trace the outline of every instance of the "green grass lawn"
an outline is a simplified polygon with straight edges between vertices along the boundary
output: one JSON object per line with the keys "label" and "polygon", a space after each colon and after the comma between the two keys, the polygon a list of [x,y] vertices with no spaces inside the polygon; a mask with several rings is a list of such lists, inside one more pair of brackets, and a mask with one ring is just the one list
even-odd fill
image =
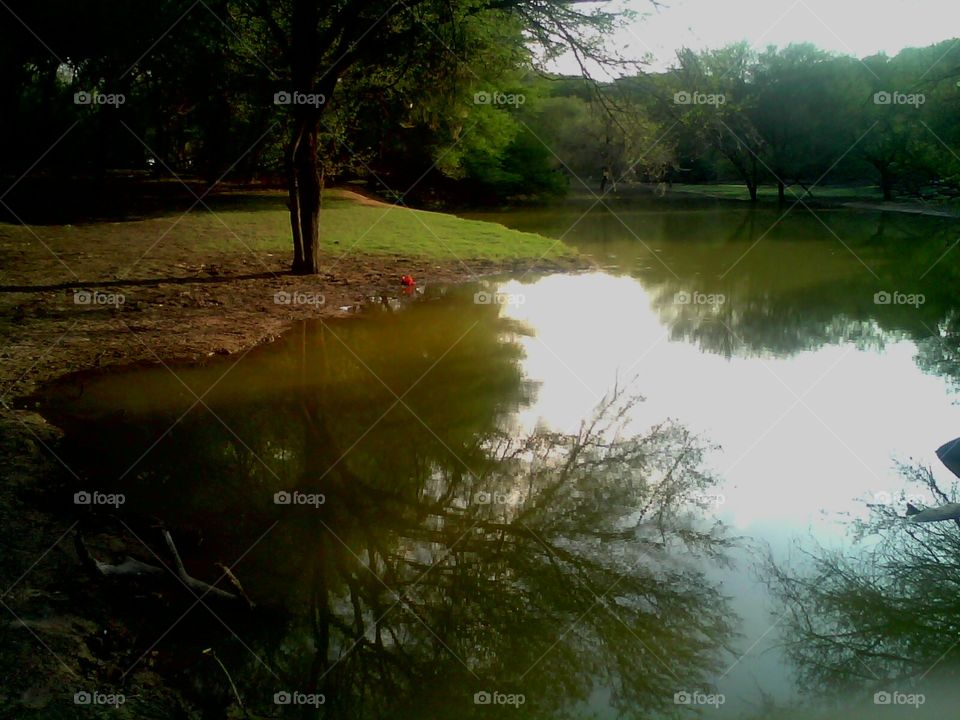
{"label": "green grass lawn", "polygon": [[[884,203],[880,187],[875,186],[819,186],[814,188],[812,196],[806,195],[800,186],[794,186],[786,190],[786,201],[791,204],[801,197],[805,202],[816,201],[832,201],[838,203],[856,202],[867,203]],[[749,192],[743,184],[727,183],[729,184],[674,184],[670,192],[738,200],[749,200]],[[960,210],[960,198],[948,198],[943,196],[924,200],[913,198],[895,198],[891,204],[915,207],[923,207],[933,210],[950,212],[957,214]],[[766,185],[758,187],[758,199],[766,201],[775,201],[778,197],[776,185]]]}
{"label": "green grass lawn", "polygon": [[569,256],[575,252],[572,248],[540,235],[513,230],[496,223],[464,219],[449,214],[394,207],[365,206],[340,198],[325,198],[321,221],[321,235],[324,243],[336,241],[338,252],[350,249],[357,252],[402,254],[441,259],[461,258],[503,260],[507,259]]}
{"label": "green grass lawn", "polygon": [[[806,195],[802,187],[793,186],[786,189],[785,196],[788,201],[801,197],[805,199],[847,201],[859,200],[870,201],[882,201],[882,195],[878,186],[844,187],[818,186],[814,188],[812,196]],[[691,193],[733,199],[749,200],[749,193],[745,185],[732,183],[726,184],[673,184],[671,192]],[[776,200],[778,196],[777,187],[773,185],[763,185],[758,188],[758,198],[764,200]]]}
{"label": "green grass lawn", "polygon": [[[210,209],[199,207],[188,213],[171,211],[145,218],[114,221],[81,222],[65,225],[24,225],[0,223],[0,257],[20,258],[4,267],[5,278],[10,283],[57,279],[149,277],[168,273],[177,268],[195,270],[198,266],[247,261],[253,268],[292,258],[292,239],[284,192],[239,192],[206,199]],[[577,256],[575,249],[545,236],[512,230],[496,223],[464,219],[452,215],[358,201],[334,189],[325,194],[320,220],[320,251],[329,256],[390,255],[437,262],[470,261],[552,260]]]}
{"label": "green grass lawn", "polygon": [[[564,244],[540,235],[513,230],[496,223],[464,219],[453,215],[398,207],[361,204],[333,190],[325,194],[320,219],[321,250],[337,254],[345,253],[392,254],[441,260],[470,259],[496,260],[554,258],[576,254],[575,250]],[[215,214],[197,210],[180,223],[192,228],[199,249],[225,250],[239,238],[257,249],[272,252],[291,252],[289,217],[282,200],[278,200],[276,209],[214,209]]]}

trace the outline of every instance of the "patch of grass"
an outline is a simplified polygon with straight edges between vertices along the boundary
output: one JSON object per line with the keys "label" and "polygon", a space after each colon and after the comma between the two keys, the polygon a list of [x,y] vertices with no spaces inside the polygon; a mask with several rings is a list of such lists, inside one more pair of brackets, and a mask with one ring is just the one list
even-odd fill
{"label": "patch of grass", "polygon": [[[786,201],[795,201],[799,196],[806,200],[864,200],[877,201],[882,200],[882,194],[877,186],[860,186],[848,187],[818,186],[813,189],[813,196],[806,195],[801,186],[791,186],[785,190]],[[719,184],[673,184],[671,192],[690,193],[725,198],[749,200],[749,192],[743,184]],[[763,185],[758,188],[758,198],[764,200],[776,200],[778,196],[776,185]]]}
{"label": "patch of grass", "polygon": [[[242,193],[231,196],[229,205],[210,201],[212,212],[200,207],[185,215],[176,211],[147,219],[67,225],[18,226],[0,224],[0,246],[10,244],[42,251],[44,245],[68,263],[79,256],[108,255],[119,265],[142,258],[138,263],[174,261],[250,251],[292,257],[292,244],[285,193],[278,192],[265,199],[263,193],[244,204]],[[325,192],[320,220],[321,253],[382,254],[441,260],[496,260],[554,258],[575,255],[575,249],[544,236],[509,229],[497,223],[463,219],[453,215],[395,207],[336,190]]]}
{"label": "patch of grass", "polygon": [[573,254],[573,250],[564,244],[540,235],[513,230],[496,223],[463,219],[452,215],[393,207],[377,207],[338,203],[326,207],[321,216],[321,234],[325,246],[334,241],[336,250],[381,254],[399,254],[447,260],[459,259],[481,259],[502,260],[517,258],[555,257]]}
{"label": "patch of grass", "polygon": [[[417,210],[380,203],[335,190],[324,193],[320,222],[320,250],[338,255],[344,253],[383,254],[441,260],[472,259],[495,260],[553,258],[575,254],[575,250],[550,238],[536,234],[517,231],[496,223],[464,219],[450,214]],[[177,228],[169,234],[180,238],[187,229],[193,232],[196,250],[225,251],[236,247],[238,238],[255,250],[277,253],[292,253],[289,219],[284,196],[278,200],[276,209],[244,210],[240,209],[216,210],[216,215],[197,210],[181,221],[185,228]]]}
{"label": "patch of grass", "polygon": [[[575,254],[573,248],[541,235],[513,230],[497,223],[465,219],[449,214],[417,210],[388,205],[362,203],[334,192],[325,194],[320,220],[321,245],[324,250],[336,253],[350,252],[374,254],[393,254],[441,260],[470,259],[506,260],[516,258],[553,258]],[[223,215],[224,221],[239,234],[255,234],[270,246],[263,249],[282,252],[291,246],[288,212],[284,210],[250,212],[234,211]]]}

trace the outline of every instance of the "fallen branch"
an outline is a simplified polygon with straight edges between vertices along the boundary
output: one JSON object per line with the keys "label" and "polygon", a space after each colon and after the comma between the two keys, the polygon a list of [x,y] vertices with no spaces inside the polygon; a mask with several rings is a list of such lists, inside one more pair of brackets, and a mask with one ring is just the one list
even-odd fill
{"label": "fallen branch", "polygon": [[219,599],[235,601],[241,598],[238,595],[222,590],[200,580],[194,578],[188,574],[176,548],[171,535],[168,530],[163,530],[163,536],[176,566],[178,576],[187,587],[196,594],[202,596],[208,594]]}
{"label": "fallen branch", "polygon": [[[78,531],[74,538],[74,545],[82,564],[93,573],[106,577],[165,578],[172,572],[167,568],[147,563],[128,556],[120,564],[112,564],[99,561],[91,555],[84,541],[82,534]],[[233,575],[227,571],[223,574],[237,587],[238,593],[227,592],[195,578],[188,574],[170,533],[164,529],[163,536],[174,562],[176,569],[176,576],[197,597],[211,596],[215,599],[232,602],[243,601],[249,608],[252,604]]]}
{"label": "fallen branch", "polygon": [[89,553],[82,536],[79,531],[75,534],[74,541],[75,549],[83,565],[89,570],[104,576],[132,576],[139,577],[152,576],[156,577],[161,576],[165,573],[163,568],[143,562],[128,556],[119,564],[109,564],[96,559]]}

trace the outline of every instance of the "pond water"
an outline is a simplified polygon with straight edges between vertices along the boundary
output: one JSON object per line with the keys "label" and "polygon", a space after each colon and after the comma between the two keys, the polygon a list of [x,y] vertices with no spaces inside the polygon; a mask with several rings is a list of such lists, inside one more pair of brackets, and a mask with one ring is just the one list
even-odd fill
{"label": "pond water", "polygon": [[[124,494],[122,507],[93,509],[87,533],[94,554],[110,556],[105,532],[126,537],[144,561],[161,550],[157,526],[170,527],[191,574],[212,582],[229,566],[258,608],[251,613],[202,608],[141,614],[142,659],[206,700],[213,718],[233,695],[221,671],[200,653],[214,646],[248,705],[274,715],[311,708],[275,706],[277,692],[322,694],[324,717],[617,717],[675,717],[690,711],[723,718],[814,717],[822,696],[793,687],[801,671],[787,659],[784,613],[765,590],[766,557],[801,568],[806,560],[795,548],[851,549],[848,522],[868,515],[869,505],[937,504],[929,491],[908,483],[896,460],[927,466],[944,489],[953,479],[934,454],[960,427],[955,226],[941,219],[853,211],[779,212],[691,201],[683,204],[514,211],[474,216],[563,239],[599,263],[596,271],[545,276],[530,274],[448,288],[428,287],[422,295],[368,307],[360,319],[302,323],[276,343],[199,367],[134,368],[59,382],[42,397],[45,413],[67,430],[63,459],[82,476],[72,489]],[[934,717],[960,699],[960,691],[931,691],[923,707],[877,707],[867,674],[860,690],[847,690],[845,717]],[[769,702],[797,709],[770,715]]]}

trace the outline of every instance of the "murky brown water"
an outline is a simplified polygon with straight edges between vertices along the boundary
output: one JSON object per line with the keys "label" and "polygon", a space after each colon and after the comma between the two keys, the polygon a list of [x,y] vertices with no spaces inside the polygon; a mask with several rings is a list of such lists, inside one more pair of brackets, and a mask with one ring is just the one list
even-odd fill
{"label": "murky brown water", "polygon": [[[709,717],[789,717],[761,710],[764,693],[808,716],[826,693],[796,692],[800,671],[778,647],[786,639],[754,563],[768,549],[780,561],[798,536],[835,548],[846,542],[846,520],[867,517],[868,504],[935,501],[907,483],[894,457],[929,464],[945,488],[952,478],[932,452],[960,429],[954,386],[959,378],[954,227],[942,220],[842,211],[790,215],[695,204],[678,211],[646,207],[582,215],[580,210],[529,211],[480,217],[563,238],[598,260],[604,270],[577,275],[526,277],[427,292],[413,301],[371,308],[362,319],[302,324],[277,343],[201,367],[144,367],[74,380],[52,390],[45,411],[68,430],[65,460],[81,477],[69,489],[124,494],[122,507],[75,508],[89,520],[88,543],[102,557],[110,554],[97,532],[119,532],[145,560],[162,551],[158,525],[171,528],[191,573],[210,582],[220,576],[216,563],[230,566],[258,607],[252,614],[197,606],[165,634],[178,615],[149,605],[139,640],[154,665],[220,712],[232,696],[221,669],[200,659],[203,648],[215,647],[249,706],[268,715],[301,712],[328,717],[616,717],[668,717],[697,708]],[[875,706],[872,693],[885,687],[879,672],[845,693],[849,717],[906,711],[915,718],[958,699],[941,688],[919,709]]]}

